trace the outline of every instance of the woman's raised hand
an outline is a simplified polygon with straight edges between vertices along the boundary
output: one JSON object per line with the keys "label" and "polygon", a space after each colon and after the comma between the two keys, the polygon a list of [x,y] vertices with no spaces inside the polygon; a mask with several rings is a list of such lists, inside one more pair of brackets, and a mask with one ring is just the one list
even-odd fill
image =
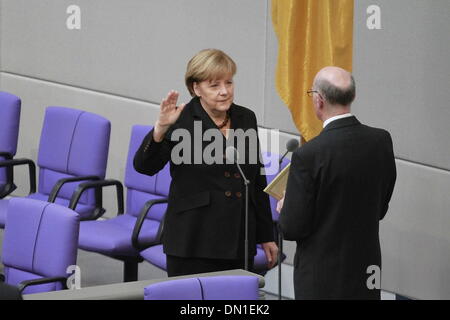
{"label": "woman's raised hand", "polygon": [[159,142],[163,139],[165,134],[170,127],[172,125],[176,122],[185,106],[185,104],[181,104],[177,107],[177,102],[179,95],[179,93],[173,90],[171,90],[165,99],[163,99],[160,105],[160,111],[158,119],[156,123],[153,136],[155,141]]}

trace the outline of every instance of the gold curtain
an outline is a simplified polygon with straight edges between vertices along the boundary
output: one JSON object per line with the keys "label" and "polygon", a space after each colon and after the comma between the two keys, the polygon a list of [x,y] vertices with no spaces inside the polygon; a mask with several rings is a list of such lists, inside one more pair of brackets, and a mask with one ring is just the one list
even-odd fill
{"label": "gold curtain", "polygon": [[285,104],[289,107],[293,119],[302,137],[307,141],[318,135],[322,129],[322,122],[316,118],[313,108],[312,99],[305,92],[311,88],[315,74],[325,66],[339,66],[351,72],[352,67],[353,27],[353,0],[272,0],[272,20],[274,29],[278,39],[278,58],[276,74],[276,86],[278,93]]}

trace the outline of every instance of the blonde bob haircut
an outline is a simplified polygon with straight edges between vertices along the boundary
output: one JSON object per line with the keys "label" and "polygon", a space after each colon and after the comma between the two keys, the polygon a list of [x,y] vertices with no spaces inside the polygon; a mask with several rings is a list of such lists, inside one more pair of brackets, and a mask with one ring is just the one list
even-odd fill
{"label": "blonde bob haircut", "polygon": [[222,51],[217,49],[204,49],[195,55],[188,63],[185,78],[185,83],[189,92],[193,97],[195,96],[194,87],[194,83],[198,83],[203,81],[220,79],[227,76],[234,76],[237,68],[235,62],[226,54]]}

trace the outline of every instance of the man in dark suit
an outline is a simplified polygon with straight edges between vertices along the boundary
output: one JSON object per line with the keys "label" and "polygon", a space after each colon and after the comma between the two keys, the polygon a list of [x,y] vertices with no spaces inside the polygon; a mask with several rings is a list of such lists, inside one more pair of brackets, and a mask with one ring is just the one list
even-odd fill
{"label": "man in dark suit", "polygon": [[279,204],[281,211],[280,224],[285,239],[297,241],[297,247],[294,263],[294,286],[296,299],[380,299],[380,286],[374,286],[370,278],[375,270],[381,270],[381,253],[379,239],[379,222],[386,214],[396,179],[396,170],[391,137],[387,131],[363,125],[349,111],[355,96],[355,83],[351,74],[344,70],[336,67],[328,67],[321,70],[315,78],[313,89],[307,92],[313,99],[314,109],[318,118],[324,122],[324,128],[320,135],[305,144],[293,154],[285,197]]}

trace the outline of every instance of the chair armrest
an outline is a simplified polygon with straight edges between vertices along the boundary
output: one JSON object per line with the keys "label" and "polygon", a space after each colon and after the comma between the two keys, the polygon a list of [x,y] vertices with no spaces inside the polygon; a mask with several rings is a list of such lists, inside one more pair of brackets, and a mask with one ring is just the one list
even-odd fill
{"label": "chair armrest", "polygon": [[22,293],[27,287],[32,286],[39,285],[56,282],[60,282],[63,284],[63,288],[67,288],[67,283],[66,285],[67,278],[63,277],[51,277],[47,278],[42,278],[22,281],[18,286],[19,291]]}
{"label": "chair armrest", "polygon": [[158,229],[156,238],[154,242],[156,244],[161,244],[162,242],[162,236],[164,228],[165,222],[165,215],[160,223],[160,224]]}
{"label": "chair armrest", "polygon": [[0,167],[4,167],[11,168],[15,166],[24,165],[28,165],[29,169],[30,190],[29,194],[35,193],[36,191],[36,166],[34,162],[30,159],[23,158],[21,159],[13,159],[0,161]]}
{"label": "chair armrest", "polygon": [[139,234],[141,230],[143,224],[149,211],[153,205],[161,203],[167,203],[169,199],[165,198],[160,199],[155,199],[147,201],[142,208],[138,217],[135,224],[132,235],[132,244],[135,249],[141,251],[152,245],[161,243],[161,238],[164,220],[160,223],[157,235],[156,240],[149,243],[139,243]]}
{"label": "chair armrest", "polygon": [[[10,167],[6,169],[6,176],[7,180],[5,185],[0,189],[0,199],[4,198],[5,197],[14,191],[17,187],[14,183],[14,172],[12,167]],[[0,161],[9,160],[13,159],[13,154],[6,152],[0,152],[0,157],[4,157],[4,160],[0,160]]]}
{"label": "chair armrest", "polygon": [[113,179],[108,179],[106,180],[92,181],[86,182],[79,184],[77,188],[73,194],[69,204],[69,209],[75,210],[76,207],[83,192],[89,189],[95,189],[96,205],[96,211],[92,218],[86,219],[82,220],[95,220],[102,216],[105,211],[102,207],[102,188],[115,185],[116,186],[118,211],[117,215],[120,215],[124,213],[124,203],[123,186],[121,182],[117,180]]}
{"label": "chair armrest", "polygon": [[59,179],[53,188],[49,196],[48,201],[48,202],[53,203],[54,203],[59,192],[63,185],[67,183],[80,181],[87,180],[99,180],[101,179],[97,176],[79,176],[75,177],[72,177]]}
{"label": "chair armrest", "polygon": [[13,155],[11,153],[5,152],[0,152],[0,157],[3,157],[7,160],[9,160],[13,158]]}

